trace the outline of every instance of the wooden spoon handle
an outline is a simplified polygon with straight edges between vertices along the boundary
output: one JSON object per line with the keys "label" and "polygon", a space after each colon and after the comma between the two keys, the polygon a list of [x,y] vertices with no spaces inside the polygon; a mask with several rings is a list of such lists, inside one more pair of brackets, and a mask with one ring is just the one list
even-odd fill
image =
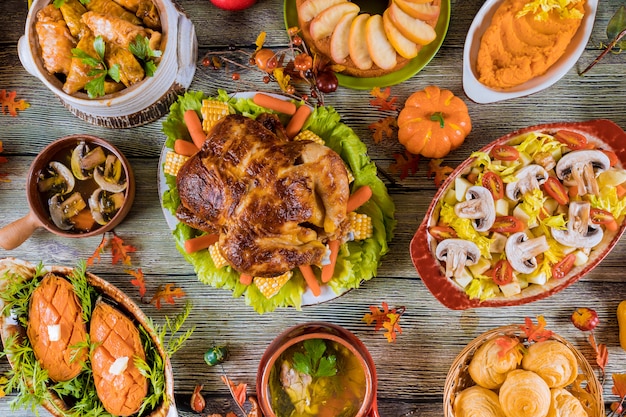
{"label": "wooden spoon handle", "polygon": [[0,247],[1,247],[7,250],[11,250],[16,248],[29,238],[37,228],[42,227],[43,225],[36,216],[32,210],[27,215],[15,221],[0,229]]}

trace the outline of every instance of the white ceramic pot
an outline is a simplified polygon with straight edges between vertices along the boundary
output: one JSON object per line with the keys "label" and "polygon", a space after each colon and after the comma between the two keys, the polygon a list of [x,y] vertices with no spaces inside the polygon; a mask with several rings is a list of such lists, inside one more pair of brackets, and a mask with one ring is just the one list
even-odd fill
{"label": "white ceramic pot", "polygon": [[63,105],[79,118],[96,125],[114,128],[123,128],[137,126],[148,123],[159,118],[166,113],[178,94],[183,93],[190,85],[196,70],[197,52],[197,40],[194,25],[179,7],[169,0],[153,0],[159,10],[161,20],[165,48],[155,75],[119,92],[91,100],[83,93],[68,95],[62,89],[62,82],[44,68],[34,25],[37,12],[51,2],[51,0],[34,0],[26,20],[25,33],[20,39],[18,45],[18,52],[21,63],[28,72],[38,78],[53,92],[59,97]]}

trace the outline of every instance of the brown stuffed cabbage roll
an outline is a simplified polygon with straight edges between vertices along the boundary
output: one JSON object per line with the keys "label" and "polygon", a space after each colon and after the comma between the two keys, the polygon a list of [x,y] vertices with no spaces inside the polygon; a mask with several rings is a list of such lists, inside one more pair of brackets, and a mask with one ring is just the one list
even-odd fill
{"label": "brown stuffed cabbage roll", "polygon": [[65,0],[59,9],[71,33],[75,38],[79,38],[84,25],[81,21],[81,16],[87,11],[85,7],[77,0]]}
{"label": "brown stuffed cabbage roll", "polygon": [[119,66],[120,81],[127,87],[128,87],[140,81],[146,76],[143,68],[132,53],[128,50],[115,45],[111,44],[107,50],[105,55],[105,59],[109,69],[115,65]]}
{"label": "brown stuffed cabbage roll", "polygon": [[113,0],[117,3],[136,14],[137,17],[141,19],[146,26],[154,30],[161,31],[161,25],[158,10],[152,0]]}
{"label": "brown stuffed cabbage roll", "polygon": [[75,47],[76,41],[72,36],[68,27],[60,11],[51,4],[40,10],[37,14],[37,20],[35,24],[35,28],[41,50],[44,67],[52,74],[59,73],[67,75],[70,69],[72,58],[72,54],[71,50]]}
{"label": "brown stuffed cabbage roll", "polygon": [[143,22],[139,18],[132,13],[125,9],[117,3],[112,0],[90,0],[87,4],[87,10],[97,12],[102,14],[109,15],[122,19],[136,25],[140,25]]}
{"label": "brown stuffed cabbage roll", "polygon": [[93,32],[95,36],[101,36],[108,43],[113,43],[124,48],[128,49],[130,44],[135,41],[137,36],[146,37],[150,40],[150,47],[154,50],[160,49],[161,37],[160,33],[134,24],[117,17],[96,12],[90,11],[82,15],[82,20]]}

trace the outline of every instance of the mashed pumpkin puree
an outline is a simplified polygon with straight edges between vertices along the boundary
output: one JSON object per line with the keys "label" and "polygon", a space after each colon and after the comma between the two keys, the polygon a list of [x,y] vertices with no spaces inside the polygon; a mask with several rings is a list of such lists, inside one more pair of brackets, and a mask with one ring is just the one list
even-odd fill
{"label": "mashed pumpkin puree", "polygon": [[[544,73],[562,56],[581,23],[584,10],[584,0],[559,1],[560,4],[569,3],[566,8],[554,7],[547,10],[539,5],[536,9],[528,10],[534,5],[527,0],[506,0],[498,9],[494,15],[490,25],[482,37],[477,60],[477,69],[479,81],[488,87],[504,89],[516,86]],[[535,3],[548,4],[558,2],[547,0],[535,0]]]}

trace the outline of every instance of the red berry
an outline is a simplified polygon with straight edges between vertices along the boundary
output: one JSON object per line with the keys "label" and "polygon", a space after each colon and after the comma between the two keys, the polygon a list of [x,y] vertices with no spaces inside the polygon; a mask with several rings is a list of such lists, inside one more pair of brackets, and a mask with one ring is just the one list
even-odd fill
{"label": "red berry", "polygon": [[621,414],[623,410],[622,404],[621,403],[616,401],[616,402],[611,403],[610,408],[612,411],[618,414]]}
{"label": "red berry", "polygon": [[232,80],[237,81],[240,79],[240,74],[238,73],[233,73],[232,76]]}
{"label": "red berry", "polygon": [[329,70],[323,70],[317,74],[316,81],[316,85],[319,90],[324,93],[330,93],[336,91],[338,85],[338,81],[335,73]]}

